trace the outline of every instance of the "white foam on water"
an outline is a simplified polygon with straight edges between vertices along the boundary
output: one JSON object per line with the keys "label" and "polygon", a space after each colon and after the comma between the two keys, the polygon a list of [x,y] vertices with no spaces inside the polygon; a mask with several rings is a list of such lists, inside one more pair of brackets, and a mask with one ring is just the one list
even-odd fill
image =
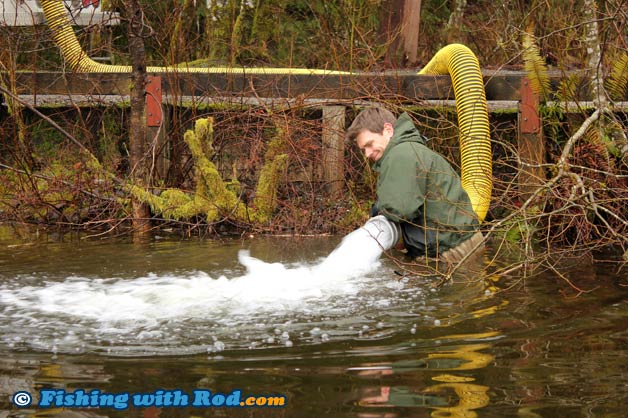
{"label": "white foam on water", "polygon": [[264,325],[269,318],[289,322],[295,318],[315,318],[327,315],[345,316],[355,309],[361,294],[376,286],[381,288],[381,281],[368,275],[377,270],[382,251],[378,243],[361,228],[346,236],[341,243],[328,257],[314,264],[294,264],[268,263],[251,256],[248,251],[241,250],[238,255],[239,261],[247,269],[243,275],[228,278],[224,273],[213,277],[204,272],[191,272],[184,274],[153,274],[132,279],[106,278],[72,276],[60,281],[46,281],[33,276],[26,281],[37,284],[24,285],[24,278],[16,279],[0,285],[0,311],[5,319],[0,321],[0,329],[5,339],[22,340],[20,332],[38,333],[39,348],[56,350],[67,345],[97,346],[100,338],[108,339],[106,344],[111,346],[134,344],[135,340],[155,344],[180,344],[182,340],[223,332],[228,329],[246,332],[258,324]]}

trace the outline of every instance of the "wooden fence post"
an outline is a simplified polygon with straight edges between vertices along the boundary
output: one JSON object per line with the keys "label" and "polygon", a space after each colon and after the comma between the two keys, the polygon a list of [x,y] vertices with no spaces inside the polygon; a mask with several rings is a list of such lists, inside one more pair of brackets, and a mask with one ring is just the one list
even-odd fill
{"label": "wooden fence post", "polygon": [[531,88],[529,79],[525,77],[521,79],[521,98],[519,116],[518,152],[522,165],[519,169],[519,179],[518,186],[522,201],[527,200],[532,193],[545,182],[546,178],[543,167],[541,165],[545,163],[545,150],[542,133],[541,120],[538,109],[539,101],[538,95]]}
{"label": "wooden fence post", "polygon": [[344,185],[344,147],[345,115],[345,106],[322,106],[323,115],[322,120],[323,129],[322,136],[323,179],[327,184],[329,193],[333,196],[337,196],[341,192]]}

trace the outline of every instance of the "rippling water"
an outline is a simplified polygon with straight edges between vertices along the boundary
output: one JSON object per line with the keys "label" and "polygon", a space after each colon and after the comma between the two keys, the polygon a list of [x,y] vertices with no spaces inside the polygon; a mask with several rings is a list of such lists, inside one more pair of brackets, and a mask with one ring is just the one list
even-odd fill
{"label": "rippling water", "polygon": [[[314,416],[473,416],[623,416],[623,405],[628,399],[628,338],[626,272],[611,272],[608,266],[576,262],[567,275],[594,292],[578,295],[566,281],[550,276],[527,279],[517,275],[481,278],[468,275],[437,289],[436,279],[399,277],[396,264],[366,247],[328,257],[340,238],[263,238],[219,242],[196,240],[155,240],[143,244],[71,240],[67,242],[5,243],[0,258],[0,389],[0,409],[22,417],[33,413],[35,408],[16,410],[9,400],[17,390],[94,388],[108,392],[145,392],[178,388],[188,392],[200,387],[225,392],[238,388],[249,393],[279,393],[287,396],[288,405],[280,410],[262,409],[161,408],[162,416]],[[124,411],[103,408],[71,411],[82,416],[145,416],[148,410],[138,408]]]}
{"label": "rippling water", "polygon": [[[157,271],[132,277],[97,274],[52,274],[48,272],[22,272],[6,279],[0,284],[0,308],[3,315],[0,327],[3,342],[8,348],[64,353],[104,352],[114,355],[133,355],[217,352],[232,349],[282,345],[291,347],[295,340],[330,340],[354,334],[359,336],[374,326],[380,332],[390,332],[394,325],[362,319],[377,309],[382,313],[389,310],[409,308],[408,302],[421,300],[422,289],[412,286],[406,286],[379,263],[381,251],[376,242],[358,230],[350,235],[328,256],[306,262],[268,262],[252,257],[249,250],[239,249],[236,254],[233,244],[224,246],[225,256],[237,259],[244,272],[235,269],[183,270],[184,260],[176,271]],[[85,254],[79,263],[90,263],[91,255]],[[356,322],[346,321],[348,316],[356,317]],[[157,255],[162,246],[156,245]]]}

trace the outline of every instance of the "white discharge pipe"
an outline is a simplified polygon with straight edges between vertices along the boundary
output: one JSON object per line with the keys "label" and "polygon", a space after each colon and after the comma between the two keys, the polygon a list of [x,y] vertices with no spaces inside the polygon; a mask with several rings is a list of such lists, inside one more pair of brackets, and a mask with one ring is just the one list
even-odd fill
{"label": "white discharge pipe", "polygon": [[360,228],[367,231],[370,236],[377,241],[384,251],[392,248],[399,242],[401,235],[400,226],[396,223],[392,222],[382,215],[378,215],[371,218]]}

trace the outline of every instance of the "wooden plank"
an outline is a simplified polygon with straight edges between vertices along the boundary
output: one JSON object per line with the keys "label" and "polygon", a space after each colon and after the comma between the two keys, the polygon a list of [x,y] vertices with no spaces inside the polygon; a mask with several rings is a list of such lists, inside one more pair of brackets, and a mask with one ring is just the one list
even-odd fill
{"label": "wooden plank", "polygon": [[66,95],[70,94],[89,95],[124,95],[129,94],[131,83],[131,77],[130,73],[75,73],[53,72],[40,72],[24,73],[20,72],[16,74],[17,94],[50,95]]}
{"label": "wooden plank", "polygon": [[176,92],[181,95],[200,96],[234,96],[257,97],[307,98],[346,99],[363,96],[363,92],[360,84],[353,82],[354,76],[330,75],[289,75],[255,74],[181,74],[169,76],[164,87],[167,92]]}
{"label": "wooden plank", "polygon": [[175,91],[182,95],[203,96],[250,96],[296,98],[316,98],[346,100],[356,98],[376,97],[380,99],[390,99],[395,98],[408,100],[438,98],[453,98],[453,93],[444,95],[443,92],[452,92],[450,76],[421,76],[414,74],[375,74],[365,73],[353,75],[266,75],[202,74],[174,76],[167,80],[168,85],[164,87],[168,92]]}
{"label": "wooden plank", "polygon": [[[272,98],[226,96],[202,97],[164,95],[164,104],[170,106],[192,107],[207,105],[226,105],[234,107],[267,106],[272,108],[279,107],[284,108],[304,106],[310,108],[320,108],[326,105],[337,105],[365,107],[373,104],[373,100],[351,99],[338,100],[334,99]],[[129,95],[36,95],[20,94],[19,98],[29,104],[38,107],[64,106],[69,107],[84,107],[120,105],[125,103],[129,104]],[[489,113],[516,113],[520,111],[520,100],[490,100],[488,104]],[[591,101],[575,102],[564,102],[548,101],[548,106],[558,106],[566,113],[580,113],[584,110],[595,109],[595,103]],[[455,100],[424,99],[417,104],[413,104],[411,108],[420,109],[450,107],[455,111]],[[613,102],[613,109],[624,112],[628,110],[628,102]]]}
{"label": "wooden plank", "polygon": [[[206,97],[220,96],[301,99],[349,100],[374,98],[381,100],[408,102],[424,100],[450,100],[454,98],[449,75],[436,76],[420,75],[407,71],[388,71],[380,73],[354,73],[350,75],[261,74],[161,72],[154,74],[162,77],[164,94]],[[16,76],[18,94],[47,95],[129,95],[130,73],[102,73],[18,72]],[[525,76],[525,72],[501,71],[483,71],[487,101],[497,101],[519,100],[521,96],[521,79]],[[574,101],[589,100],[586,78],[576,73]],[[568,74],[551,73],[552,86],[566,78]]]}
{"label": "wooden plank", "polygon": [[[164,94],[170,94],[192,96],[276,97],[287,98],[312,98],[346,100],[374,97],[379,99],[409,101],[431,99],[454,99],[450,76],[432,76],[418,75],[413,72],[359,73],[348,75],[302,75],[210,73],[162,73],[154,74],[161,76],[163,81]],[[76,94],[81,95],[125,95],[129,93],[130,83],[130,73],[83,73],[37,72],[35,73],[20,73],[16,75],[19,94],[50,95]],[[497,100],[518,100],[518,87],[515,88],[517,76],[511,75],[504,77],[493,75],[487,79],[487,98]]]}
{"label": "wooden plank", "polygon": [[[177,97],[197,97],[199,102],[206,98],[259,99],[282,99],[296,103],[308,101],[337,101],[345,105],[351,101],[374,100],[402,103],[419,103],[432,100],[454,100],[453,89],[449,75],[429,76],[407,71],[389,71],[380,73],[356,73],[349,75],[314,75],[207,73],[162,72],[154,74],[162,77],[163,93],[174,104]],[[17,94],[25,95],[40,96],[59,95],[89,97],[128,96],[131,84],[129,73],[107,73],[16,72]],[[501,71],[483,71],[487,101],[519,101],[521,97],[521,79],[525,76],[525,72]],[[586,95],[588,81],[584,78],[574,81],[575,91],[574,101],[591,100]],[[568,75],[551,73],[553,87]]]}
{"label": "wooden plank", "polygon": [[488,101],[499,100],[499,101],[514,100],[519,100],[520,98],[521,78],[525,76],[525,74],[520,72],[515,73],[511,72],[500,73],[488,72],[483,72],[486,97]]}

